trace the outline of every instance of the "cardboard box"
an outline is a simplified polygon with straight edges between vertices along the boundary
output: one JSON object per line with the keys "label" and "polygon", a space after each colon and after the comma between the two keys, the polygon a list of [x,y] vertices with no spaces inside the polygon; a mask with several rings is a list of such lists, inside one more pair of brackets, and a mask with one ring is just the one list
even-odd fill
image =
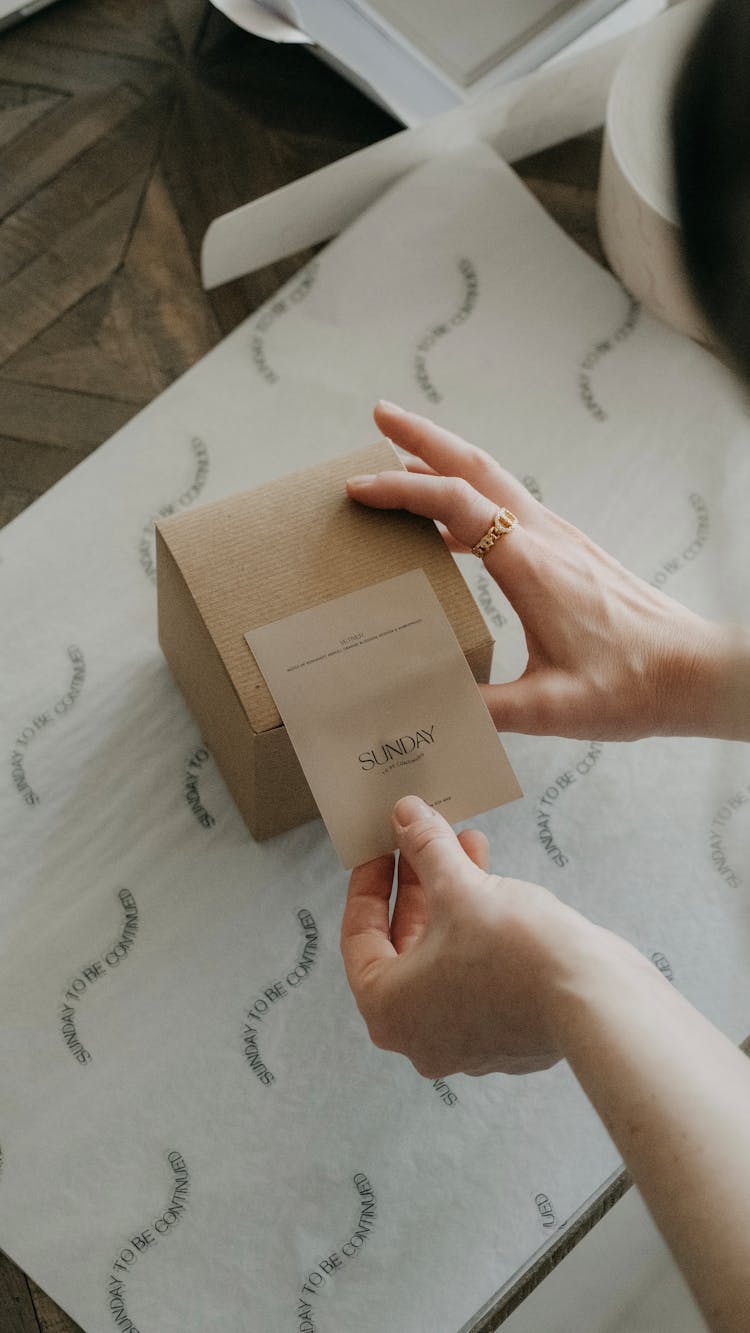
{"label": "cardboard box", "polygon": [[455,563],[432,522],[400,511],[372,511],[348,499],[344,488],[347,477],[403,466],[391,444],[383,442],[156,524],[159,637],[163,652],[226,782],[254,838],[265,839],[315,817],[318,811],[273,699],[243,636],[249,630],[418,567],[424,570],[440,600],[477,681],[489,680],[493,639]]}

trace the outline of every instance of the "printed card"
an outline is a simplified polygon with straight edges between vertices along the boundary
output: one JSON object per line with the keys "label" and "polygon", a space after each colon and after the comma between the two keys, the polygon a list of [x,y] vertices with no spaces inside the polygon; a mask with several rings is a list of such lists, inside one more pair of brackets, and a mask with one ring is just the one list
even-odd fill
{"label": "printed card", "polygon": [[439,601],[424,571],[415,570],[252,630],[244,635],[271,691],[335,847],[347,868],[392,850],[395,841],[390,816],[394,803],[403,795],[415,793],[455,823],[512,800],[522,794],[474,678]]}

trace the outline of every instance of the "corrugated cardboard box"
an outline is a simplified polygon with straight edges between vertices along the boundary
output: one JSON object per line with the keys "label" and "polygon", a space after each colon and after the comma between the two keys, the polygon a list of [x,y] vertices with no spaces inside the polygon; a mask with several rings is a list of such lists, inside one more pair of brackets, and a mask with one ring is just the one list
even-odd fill
{"label": "corrugated cardboard box", "polygon": [[418,567],[424,570],[442,604],[477,681],[488,681],[494,643],[461,575],[432,522],[400,511],[372,511],[350,500],[344,491],[347,477],[403,466],[391,445],[385,442],[157,523],[158,634],[164,654],[226,782],[253,836],[262,840],[317,816],[317,808],[270,693],[243,636],[249,630]]}

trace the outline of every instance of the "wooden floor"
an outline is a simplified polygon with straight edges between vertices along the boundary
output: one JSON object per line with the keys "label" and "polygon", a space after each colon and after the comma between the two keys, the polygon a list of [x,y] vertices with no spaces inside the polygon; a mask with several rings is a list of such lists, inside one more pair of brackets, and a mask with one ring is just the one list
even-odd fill
{"label": "wooden floor", "polygon": [[[198,257],[201,238],[212,217],[398,130],[398,125],[301,47],[268,44],[242,33],[202,0],[62,0],[57,6],[0,36],[0,524],[9,521],[114,432],[273,292],[310,255],[302,254],[209,294],[200,287]],[[601,258],[593,222],[600,136],[592,135],[525,161],[520,173],[562,225],[595,257]],[[75,1333],[75,1325],[0,1252],[0,1333]]]}

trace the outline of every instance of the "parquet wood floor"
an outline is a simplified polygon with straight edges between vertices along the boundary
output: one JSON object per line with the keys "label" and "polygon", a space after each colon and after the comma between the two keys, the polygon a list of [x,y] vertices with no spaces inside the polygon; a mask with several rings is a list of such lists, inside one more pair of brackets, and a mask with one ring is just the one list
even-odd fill
{"label": "parquet wood floor", "polygon": [[[212,217],[395,131],[399,125],[299,46],[274,46],[242,33],[202,0],[66,0],[17,28],[0,34],[0,525],[10,520],[130,418],[272,293],[310,254],[301,254],[208,294],[200,286],[198,258],[202,235]],[[527,160],[519,170],[553,215],[590,252],[601,259],[593,220],[600,136],[592,135]],[[0,1254],[0,1333],[75,1333],[77,1327],[10,1260]]]}

